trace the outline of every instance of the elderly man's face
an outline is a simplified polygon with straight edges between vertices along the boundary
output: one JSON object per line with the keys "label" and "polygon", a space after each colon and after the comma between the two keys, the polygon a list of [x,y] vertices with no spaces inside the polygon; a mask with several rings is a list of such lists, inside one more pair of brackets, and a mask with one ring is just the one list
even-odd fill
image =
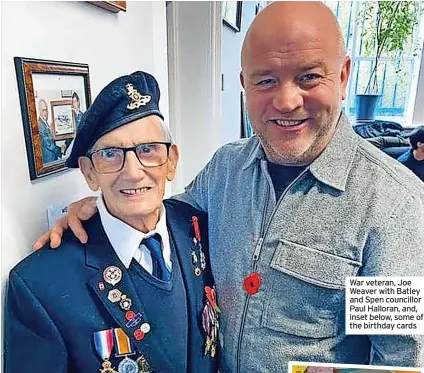
{"label": "elderly man's face", "polygon": [[40,112],[40,117],[45,121],[49,120],[48,119],[48,110],[47,105],[45,101],[41,101],[39,110]]}
{"label": "elderly man's face", "polygon": [[[108,211],[114,216],[139,230],[146,231],[153,229],[160,215],[161,206],[165,191],[166,180],[172,180],[175,174],[175,170],[178,159],[178,149],[174,144],[170,149],[169,156],[163,165],[155,167],[143,167],[133,151],[126,152],[126,159],[122,170],[109,174],[102,174],[97,172],[88,158],[82,157],[79,161],[80,167],[89,185],[92,190],[101,189]],[[139,144],[166,141],[164,132],[161,126],[161,119],[156,116],[150,116],[135,121],[114,130],[100,138],[92,148],[96,150],[117,147],[133,147]],[[149,222],[154,222],[153,227],[147,228]]]}
{"label": "elderly man's face", "polygon": [[75,97],[73,97],[72,100],[72,108],[76,111],[80,110],[79,109],[80,104],[79,103],[78,99]]}
{"label": "elderly man's face", "polygon": [[[306,165],[312,162],[324,149],[333,135],[341,109],[341,102],[344,98],[350,67],[350,60],[340,56],[340,50],[337,46],[337,36],[325,27],[318,26],[312,22],[306,22],[308,17],[312,17],[309,12],[306,16],[291,15],[285,26],[281,26],[286,20],[272,19],[271,12],[267,11],[271,18],[260,30],[253,31],[244,51],[242,68],[241,81],[246,91],[247,106],[251,122],[254,130],[261,140],[268,159],[276,163],[292,165]],[[276,4],[275,8],[288,5]]]}

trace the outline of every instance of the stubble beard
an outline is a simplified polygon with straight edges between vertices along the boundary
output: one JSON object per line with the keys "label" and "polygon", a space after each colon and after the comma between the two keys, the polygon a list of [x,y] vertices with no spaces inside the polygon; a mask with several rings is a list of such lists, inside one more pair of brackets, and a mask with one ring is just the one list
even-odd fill
{"label": "stubble beard", "polygon": [[287,150],[282,154],[269,138],[266,133],[261,132],[257,134],[263,147],[268,160],[281,165],[296,166],[306,166],[312,163],[322,152],[326,148],[333,136],[339,120],[340,113],[340,109],[337,109],[327,120],[323,119],[315,118],[316,121],[320,121],[322,122],[319,130],[313,134],[312,142],[299,149]]}

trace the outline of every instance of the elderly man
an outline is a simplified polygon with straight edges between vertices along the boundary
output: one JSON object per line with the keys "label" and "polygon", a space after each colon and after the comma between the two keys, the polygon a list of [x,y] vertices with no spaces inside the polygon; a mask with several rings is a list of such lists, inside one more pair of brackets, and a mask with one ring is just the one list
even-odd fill
{"label": "elderly man", "polygon": [[[424,190],[420,181],[404,168],[355,134],[341,108],[350,71],[350,60],[345,53],[343,39],[335,17],[326,6],[318,2],[274,2],[258,14],[247,33],[242,50],[241,82],[246,92],[248,112],[256,136],[223,146],[178,199],[187,202],[208,213],[211,264],[222,306],[222,341],[223,355],[221,372],[284,372],[289,360],[315,361],[340,363],[424,366],[423,336],[375,335],[345,335],[345,279],[349,276],[422,276],[424,265]],[[64,218],[51,233],[54,247],[67,222]],[[81,237],[81,229],[73,227]]]}
{"label": "elderly man", "polygon": [[90,188],[94,191],[100,189],[102,194],[97,203],[99,213],[86,222],[85,228],[91,237],[83,246],[70,235],[64,237],[61,249],[56,252],[42,249],[26,258],[11,271],[5,325],[5,361],[7,373],[37,372],[50,373],[116,373],[161,372],[216,373],[216,352],[218,336],[218,307],[209,267],[207,236],[201,228],[205,223],[205,215],[179,200],[162,203],[166,180],[173,180],[178,159],[178,149],[172,142],[158,107],[160,93],[156,80],[147,73],[138,72],[118,78],[105,87],[82,118],[67,165],[80,168]]}
{"label": "elderly man", "polygon": [[56,145],[56,143],[53,139],[50,126],[48,123],[48,110],[47,103],[44,99],[40,99],[38,104],[39,112],[38,124],[41,142],[42,152],[42,157],[43,163],[48,163],[53,162],[60,159],[64,153],[65,147],[64,145],[60,147]]}

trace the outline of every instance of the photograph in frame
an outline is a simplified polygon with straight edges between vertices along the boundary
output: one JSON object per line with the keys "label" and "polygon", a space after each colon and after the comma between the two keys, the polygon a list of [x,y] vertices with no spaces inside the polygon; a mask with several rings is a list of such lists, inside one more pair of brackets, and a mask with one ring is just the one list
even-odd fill
{"label": "photograph in frame", "polygon": [[242,1],[224,1],[222,5],[222,16],[224,24],[230,27],[236,32],[240,32],[241,27],[242,13]]}
{"label": "photograph in frame", "polygon": [[41,60],[28,58],[15,57],[15,62],[27,154],[30,178],[34,180],[67,169],[65,165],[66,158],[69,156],[75,134],[83,114],[88,108],[91,103],[91,95],[89,77],[89,68],[87,64]]}

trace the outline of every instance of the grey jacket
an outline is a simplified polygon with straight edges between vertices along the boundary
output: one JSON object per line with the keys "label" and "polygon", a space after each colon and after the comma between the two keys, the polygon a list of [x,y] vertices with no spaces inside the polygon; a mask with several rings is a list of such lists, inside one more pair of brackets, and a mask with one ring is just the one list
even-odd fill
{"label": "grey jacket", "polygon": [[[222,310],[221,326],[223,350],[222,372],[286,372],[288,360],[365,364],[411,366],[424,366],[424,336],[372,335],[345,335],[345,277],[350,276],[424,276],[424,184],[406,168],[355,134],[346,117],[342,115],[335,134],[327,148],[286,190],[277,202],[275,197],[264,154],[258,138],[254,137],[225,145],[216,152],[213,158],[179,198],[208,213],[211,262],[217,286],[218,301]],[[258,294],[248,296],[243,288],[243,279],[253,271],[260,273],[262,282]]]}

